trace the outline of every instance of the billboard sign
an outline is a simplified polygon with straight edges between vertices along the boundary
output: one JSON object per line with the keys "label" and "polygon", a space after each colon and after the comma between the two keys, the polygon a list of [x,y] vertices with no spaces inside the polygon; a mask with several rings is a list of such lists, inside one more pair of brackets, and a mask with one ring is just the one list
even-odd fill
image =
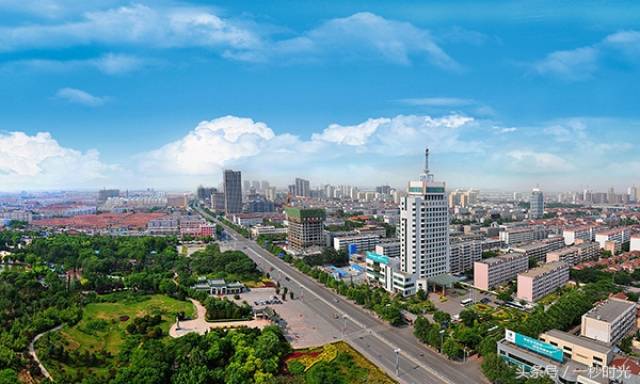
{"label": "billboard sign", "polygon": [[555,346],[527,336],[518,333],[507,329],[505,329],[505,339],[510,342],[520,347],[559,362],[563,362],[563,351],[559,348]]}
{"label": "billboard sign", "polygon": [[348,244],[348,255],[351,256],[357,253],[358,251],[357,244],[353,243],[349,243],[351,244]]}

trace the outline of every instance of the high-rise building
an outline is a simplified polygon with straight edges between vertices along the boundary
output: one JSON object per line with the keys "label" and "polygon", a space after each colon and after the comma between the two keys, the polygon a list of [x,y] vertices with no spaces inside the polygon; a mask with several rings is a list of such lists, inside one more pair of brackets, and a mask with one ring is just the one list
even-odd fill
{"label": "high-rise building", "polygon": [[425,150],[425,170],[418,181],[409,181],[407,195],[401,198],[400,205],[400,221],[401,267],[404,272],[413,273],[420,279],[443,274],[450,272],[449,253],[449,214],[444,182],[434,181],[433,175],[429,171],[429,149]]}
{"label": "high-rise building", "polygon": [[225,170],[224,173],[225,214],[239,213],[242,212],[242,188],[241,171]]}
{"label": "high-rise building", "polygon": [[98,203],[101,204],[105,203],[110,197],[119,197],[120,193],[119,189],[103,189],[98,192]]}
{"label": "high-rise building", "polygon": [[543,193],[540,189],[536,188],[532,190],[530,197],[530,201],[529,218],[532,219],[541,219],[544,215],[544,197]]}
{"label": "high-rise building", "polygon": [[629,202],[637,202],[638,190],[638,189],[635,185],[630,187],[629,186],[627,193]]}
{"label": "high-rise building", "polygon": [[384,185],[376,187],[376,192],[383,195],[390,195],[391,193],[391,187],[388,185]]}
{"label": "high-rise building", "polygon": [[203,202],[209,203],[211,200],[211,196],[218,191],[217,190],[216,188],[210,187],[199,186],[196,193],[197,199]]}
{"label": "high-rise building", "polygon": [[284,209],[287,215],[288,227],[288,250],[293,253],[298,254],[304,254],[309,248],[316,247],[321,247],[325,244],[324,231],[325,210],[321,209],[309,209],[303,208],[289,207]]}
{"label": "high-rise building", "polygon": [[299,178],[295,178],[295,196],[300,197],[309,197],[310,195],[310,182],[307,180]]}

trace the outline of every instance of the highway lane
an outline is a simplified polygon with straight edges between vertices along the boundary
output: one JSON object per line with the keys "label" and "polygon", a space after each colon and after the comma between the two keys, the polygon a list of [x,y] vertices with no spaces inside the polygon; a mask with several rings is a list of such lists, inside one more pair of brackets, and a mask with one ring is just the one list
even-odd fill
{"label": "highway lane", "polygon": [[[299,295],[304,292],[302,300],[323,319],[344,332],[345,340],[373,362],[402,383],[434,383],[439,384],[482,383],[486,382],[477,364],[472,363],[462,364],[450,361],[422,345],[411,333],[409,329],[400,329],[392,327],[361,307],[343,298],[282,260],[272,255],[254,242],[243,238],[229,227],[225,227],[234,240],[236,248],[243,250],[265,271],[273,269],[270,273],[284,285]],[[395,349],[400,349],[399,358],[399,375],[395,375],[396,358]],[[210,219],[214,218],[201,212]]]}

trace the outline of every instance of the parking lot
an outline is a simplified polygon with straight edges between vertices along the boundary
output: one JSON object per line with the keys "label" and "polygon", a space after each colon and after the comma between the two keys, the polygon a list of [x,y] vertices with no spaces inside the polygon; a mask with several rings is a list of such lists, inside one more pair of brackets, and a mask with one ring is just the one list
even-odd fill
{"label": "parking lot", "polygon": [[434,304],[438,310],[449,313],[452,317],[459,314],[464,308],[461,303],[464,299],[472,299],[474,303],[481,303],[494,307],[496,307],[494,296],[490,294],[473,289],[448,289],[447,291],[446,300],[442,301],[441,298],[441,292],[433,292],[429,293],[429,298]]}
{"label": "parking lot", "polygon": [[[318,318],[316,314],[297,297],[291,300],[287,294],[286,301],[282,301],[281,296],[276,294],[275,288],[254,288],[247,292],[240,294],[239,302],[245,301],[255,308],[271,307],[279,316],[286,321],[285,335],[294,348],[304,348],[314,346],[318,346],[341,339],[341,331],[340,331],[322,319]],[[305,300],[313,300],[310,298],[305,298]],[[229,299],[234,299],[230,295]]]}

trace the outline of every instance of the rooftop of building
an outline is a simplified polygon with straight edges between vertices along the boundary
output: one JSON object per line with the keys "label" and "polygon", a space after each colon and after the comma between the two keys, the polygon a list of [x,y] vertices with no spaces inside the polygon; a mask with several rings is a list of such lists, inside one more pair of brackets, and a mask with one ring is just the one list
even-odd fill
{"label": "rooftop of building", "polygon": [[596,235],[609,235],[616,234],[623,231],[628,230],[628,228],[626,227],[616,227],[618,228],[613,228],[597,232]]}
{"label": "rooftop of building", "polygon": [[567,268],[568,270],[568,265],[561,261],[556,261],[554,262],[547,263],[523,273],[520,273],[519,276],[532,277],[532,278],[540,276],[558,269]]}
{"label": "rooftop of building", "polygon": [[584,315],[586,317],[607,322],[612,322],[620,316],[630,308],[635,308],[636,304],[630,301],[622,300],[611,298],[602,303],[597,305]]}
{"label": "rooftop of building", "polygon": [[296,218],[300,219],[301,218],[325,218],[325,210],[321,208],[309,208],[289,207],[285,207],[285,211],[288,217]]}
{"label": "rooftop of building", "polygon": [[543,333],[551,337],[557,338],[571,343],[591,350],[597,352],[607,354],[612,350],[612,347],[606,343],[592,339],[582,336],[577,336],[569,333],[554,329],[553,329]]}
{"label": "rooftop of building", "polygon": [[512,252],[507,254],[501,255],[494,257],[485,259],[477,262],[480,263],[488,264],[489,265],[502,263],[508,261],[519,258],[526,257],[524,253],[516,252]]}

